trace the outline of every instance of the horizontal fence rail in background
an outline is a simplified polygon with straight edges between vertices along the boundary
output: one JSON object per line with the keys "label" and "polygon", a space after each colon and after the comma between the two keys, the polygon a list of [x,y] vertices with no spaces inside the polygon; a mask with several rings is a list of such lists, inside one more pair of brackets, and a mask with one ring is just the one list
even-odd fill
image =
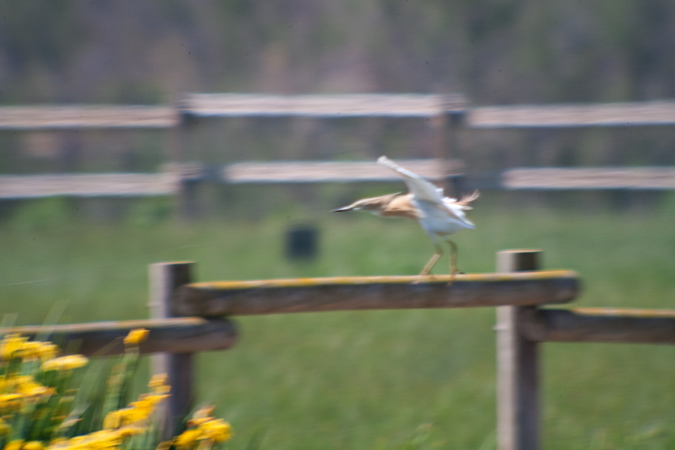
{"label": "horizontal fence rail in background", "polygon": [[[82,197],[112,197],[169,196],[178,195],[186,182],[206,182],[236,185],[249,184],[352,182],[397,182],[400,178],[373,162],[332,162],[299,161],[295,162],[249,162],[235,163],[214,171],[196,164],[169,164],[166,171],[154,174],[130,173],[33,175],[0,175],[0,199],[23,199],[59,196]],[[675,190],[675,167],[638,167],[631,168],[524,168],[512,169],[482,177],[472,183],[482,189],[527,190]],[[402,160],[400,164],[430,180],[441,180],[448,176],[460,176],[463,172],[463,165],[457,161],[442,162],[436,159],[423,160]]]}
{"label": "horizontal fence rail in background", "polygon": [[38,105],[34,106],[10,106],[0,107],[0,130],[34,130],[87,129],[162,129],[174,127],[179,123],[175,108],[164,106],[94,105]]}
{"label": "horizontal fence rail in background", "polygon": [[575,127],[598,126],[647,126],[675,124],[675,101],[661,101],[634,103],[532,105],[483,106],[467,107],[462,95],[451,96],[428,94],[347,94],[325,95],[205,94],[190,94],[183,97],[175,106],[117,105],[45,105],[0,107],[0,130],[31,130],[104,128],[171,128],[180,124],[180,117],[204,118],[231,117],[296,116],[324,118],[357,117],[432,117],[450,113],[463,118],[462,125],[472,128]]}
{"label": "horizontal fence rail in background", "polygon": [[455,114],[464,116],[464,126],[479,128],[621,126],[656,125],[675,125],[675,102],[663,101],[632,103],[481,106],[467,108],[461,96],[406,94],[352,94],[330,95],[298,95],[292,96],[249,94],[192,94],[181,99],[181,113],[194,117],[294,116],[317,117],[430,117],[446,113],[449,109]]}
{"label": "horizontal fence rail in background", "polygon": [[510,190],[598,190],[613,189],[636,190],[670,190],[675,189],[675,168],[669,167],[633,167],[625,168],[615,167],[613,168],[521,168],[506,170],[498,178],[499,188]]}
{"label": "horizontal fence rail in background", "polygon": [[671,125],[675,124],[675,102],[669,101],[653,101],[655,102],[592,104],[529,105],[511,105],[478,107],[467,110],[467,126],[475,128],[492,128],[589,127],[642,126]]}
{"label": "horizontal fence rail in background", "polygon": [[428,117],[437,115],[444,110],[444,97],[436,95],[404,94],[350,94],[328,95],[293,95],[235,94],[189,94],[180,101],[181,113],[191,117],[238,117],[293,116],[327,118],[354,117]]}
{"label": "horizontal fence rail in background", "polygon": [[[232,164],[222,169],[222,178],[224,182],[232,184],[263,183],[303,183],[326,182],[347,182],[400,181],[400,177],[388,169],[372,161],[366,162],[335,162],[313,161],[298,161],[294,162],[245,162]],[[464,169],[462,164],[457,161],[444,161],[437,159],[417,159],[413,160],[398,160],[398,162],[409,170],[428,179],[437,180],[442,179],[449,175],[460,175]]]}
{"label": "horizontal fence rail in background", "polygon": [[0,175],[0,199],[23,199],[59,196],[82,197],[143,197],[177,195],[180,189],[180,178],[170,173],[147,174],[135,173],[107,173],[103,174],[66,174],[18,176],[8,175]]}
{"label": "horizontal fence rail in background", "polygon": [[[462,129],[615,126],[651,126],[675,124],[675,101],[661,101],[634,103],[484,106],[468,107],[462,95],[407,94],[274,95],[256,94],[188,94],[173,106],[117,105],[48,105],[0,107],[0,130],[135,129],[172,129],[178,131],[171,146],[189,160],[190,151],[184,147],[184,136],[196,120],[209,118],[246,117],[301,117],[334,118],[347,117],[434,118],[435,151],[439,159],[406,163],[412,170],[432,179],[445,180],[463,173],[462,163],[450,157],[456,156],[457,132]],[[392,177],[374,164],[359,162],[326,162],[307,161],[295,163],[275,162],[242,162],[214,170],[197,167],[195,173],[189,174],[184,169],[153,174],[68,174],[30,177],[0,176],[0,199],[38,198],[57,195],[83,197],[179,195],[184,213],[193,210],[184,204],[193,200],[195,182],[248,183],[297,183],[365,181],[392,181]],[[526,189],[549,190],[582,189],[631,189],[654,190],[675,189],[675,168],[643,168],[595,168],[591,169],[521,168],[484,175],[478,184],[481,189]],[[443,165],[431,167],[435,161],[446,161]]]}

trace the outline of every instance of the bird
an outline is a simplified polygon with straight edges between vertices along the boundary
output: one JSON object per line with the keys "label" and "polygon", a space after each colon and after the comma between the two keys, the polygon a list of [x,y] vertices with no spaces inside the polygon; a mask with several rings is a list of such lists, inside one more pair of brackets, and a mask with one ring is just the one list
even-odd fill
{"label": "bird", "polygon": [[470,203],[479,198],[479,192],[475,191],[471,194],[458,199],[445,196],[443,190],[422,177],[402,167],[384,155],[378,158],[377,163],[391,169],[401,177],[407,186],[409,192],[405,194],[400,192],[381,196],[361,199],[349,205],[334,210],[331,212],[362,211],[368,211],[380,217],[389,218],[401,217],[416,220],[429,237],[435,247],[435,253],[424,267],[416,282],[420,282],[428,276],[433,268],[444,253],[442,242],[447,242],[450,248],[450,284],[452,284],[457,273],[457,246],[449,237],[453,234],[464,229],[475,229],[475,225],[466,216],[465,211],[471,209]]}

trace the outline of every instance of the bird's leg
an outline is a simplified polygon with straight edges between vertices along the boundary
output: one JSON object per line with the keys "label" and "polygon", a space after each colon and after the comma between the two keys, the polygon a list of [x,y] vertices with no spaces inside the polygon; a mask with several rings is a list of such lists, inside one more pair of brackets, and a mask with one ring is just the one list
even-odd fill
{"label": "bird's leg", "polygon": [[458,248],[456,244],[450,240],[446,240],[450,246],[451,251],[450,260],[450,271],[451,279],[449,285],[453,284],[455,277],[456,273],[461,273],[457,268],[457,258]]}
{"label": "bird's leg", "polygon": [[440,245],[436,244],[435,245],[436,252],[434,254],[424,267],[422,271],[419,275],[415,283],[419,283],[424,277],[428,276],[430,272],[440,258],[443,254],[443,249]]}
{"label": "bird's leg", "polygon": [[452,241],[448,240],[447,242],[449,243],[451,249],[450,266],[450,274],[454,276],[455,274],[459,273],[456,263],[457,263],[457,257],[458,249],[456,244]]}

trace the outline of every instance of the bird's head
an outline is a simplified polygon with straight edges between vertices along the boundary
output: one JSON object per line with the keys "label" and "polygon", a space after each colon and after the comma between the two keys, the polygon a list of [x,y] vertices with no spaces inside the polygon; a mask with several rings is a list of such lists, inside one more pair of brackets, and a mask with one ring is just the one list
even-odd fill
{"label": "bird's head", "polygon": [[395,193],[377,197],[367,198],[358,200],[352,204],[330,211],[333,212],[358,211],[367,211],[380,216],[382,212],[391,201],[396,197],[400,195],[400,193]]}

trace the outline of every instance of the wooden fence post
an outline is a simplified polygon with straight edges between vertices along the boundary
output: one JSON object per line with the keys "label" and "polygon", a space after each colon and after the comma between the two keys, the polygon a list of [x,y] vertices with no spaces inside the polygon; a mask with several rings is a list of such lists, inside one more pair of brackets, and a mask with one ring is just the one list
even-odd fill
{"label": "wooden fence post", "polygon": [[195,165],[192,161],[195,156],[191,150],[195,143],[195,132],[199,119],[191,113],[191,105],[188,99],[183,99],[176,104],[178,119],[173,131],[174,138],[173,153],[174,163],[178,165],[180,172],[180,184],[176,202],[179,218],[188,221],[198,218],[201,212],[199,200],[201,181],[201,169],[195,172]]}
{"label": "wooden fence post", "polygon": [[[539,422],[539,368],[538,343],[525,339],[521,332],[520,325],[523,317],[537,307],[525,306],[499,306],[497,310],[497,393],[498,397],[497,414],[498,450],[536,450],[540,449]],[[540,269],[539,259],[541,251],[501,251],[497,253],[497,272],[531,271]]]}
{"label": "wooden fence post", "polygon": [[[193,353],[182,353],[178,354],[168,353],[166,354],[159,354],[152,357],[152,373],[166,373],[171,387],[171,395],[165,404],[161,421],[163,425],[163,438],[167,439],[173,436],[178,421],[190,411],[193,398]],[[158,263],[150,265],[150,301],[149,305],[151,318],[165,318],[176,317],[171,304],[173,295],[177,288],[192,281],[191,274],[193,263],[189,262],[181,262],[179,263]]]}
{"label": "wooden fence post", "polygon": [[437,117],[435,117],[433,122],[436,129],[436,151],[437,157],[443,162],[443,184],[447,194],[458,198],[462,197],[463,179],[464,174],[452,174],[450,167],[451,159],[461,159],[460,138],[460,134],[465,125],[466,107],[466,99],[460,94],[453,94],[451,95],[441,96],[442,108]]}

